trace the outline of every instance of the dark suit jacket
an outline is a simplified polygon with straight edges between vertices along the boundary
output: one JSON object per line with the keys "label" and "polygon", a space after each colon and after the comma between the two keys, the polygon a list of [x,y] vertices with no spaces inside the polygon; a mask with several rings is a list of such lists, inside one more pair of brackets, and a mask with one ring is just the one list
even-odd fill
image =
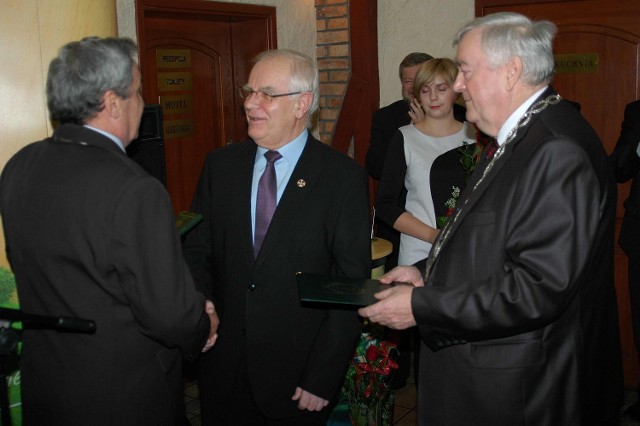
{"label": "dark suit jacket", "polygon": [[[355,310],[330,310],[319,307],[302,306],[299,300],[295,276],[298,271],[363,278],[371,275],[371,254],[366,172],[352,160],[310,136],[278,205],[257,259],[253,256],[250,200],[256,145],[249,141],[219,149],[208,155],[193,203],[193,210],[203,214],[205,220],[186,237],[185,253],[197,284],[213,299],[220,317],[219,338],[214,348],[199,359],[198,378],[203,402],[212,397],[221,403],[236,383],[240,368],[246,368],[253,395],[262,413],[268,417],[279,418],[300,414],[296,401],[290,400],[297,386],[328,400],[335,396],[343,380],[348,361],[353,353],[360,330],[360,324]],[[246,352],[241,349],[246,341]]]}
{"label": "dark suit jacket", "polygon": [[162,185],[131,160],[109,138],[82,126],[67,124],[59,127],[51,138],[26,146],[7,163],[0,181],[0,205],[5,233],[7,254],[16,278],[21,308],[26,312],[40,315],[78,317],[96,320],[97,330],[93,335],[46,330],[24,330],[21,369],[24,424],[106,425],[175,424],[185,417],[182,405],[183,384],[180,348],[191,358],[200,352],[209,330],[209,319],[204,313],[204,296],[197,293],[182,255],[169,197]]}
{"label": "dark suit jacket", "polygon": [[[413,290],[412,306],[422,338],[429,347],[422,347],[420,363],[420,424],[447,425],[601,425],[616,424],[622,388],[616,301],[613,278],[613,229],[615,213],[616,188],[606,155],[595,132],[572,105],[564,101],[546,108],[521,129],[483,181],[473,190],[489,161],[485,159],[478,165],[458,203],[462,212],[451,228],[423,288]],[[540,99],[555,93],[549,88]]]}
{"label": "dark suit jacket", "polygon": [[640,159],[636,152],[640,138],[640,101],[634,101],[626,106],[620,136],[617,142],[615,149],[610,158],[613,165],[616,179],[619,184],[632,180],[629,196],[624,202],[625,212],[621,230],[619,244],[628,255],[636,258],[640,257],[640,177]]}

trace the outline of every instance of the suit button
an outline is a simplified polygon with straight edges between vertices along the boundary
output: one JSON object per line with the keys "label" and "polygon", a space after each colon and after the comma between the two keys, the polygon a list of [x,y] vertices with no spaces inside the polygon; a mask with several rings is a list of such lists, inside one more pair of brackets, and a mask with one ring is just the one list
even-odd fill
{"label": "suit button", "polygon": [[246,329],[244,328],[240,330],[240,332],[241,336],[245,336],[246,334]]}
{"label": "suit button", "polygon": [[248,290],[250,291],[254,291],[256,287],[255,284],[251,284],[248,286]]}

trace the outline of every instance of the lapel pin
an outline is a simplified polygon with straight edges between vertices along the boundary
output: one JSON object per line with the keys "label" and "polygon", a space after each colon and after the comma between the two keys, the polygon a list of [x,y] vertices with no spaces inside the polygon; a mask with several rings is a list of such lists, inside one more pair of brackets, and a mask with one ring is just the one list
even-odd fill
{"label": "lapel pin", "polygon": [[300,188],[302,188],[306,186],[306,181],[303,179],[299,179],[297,182],[297,186]]}

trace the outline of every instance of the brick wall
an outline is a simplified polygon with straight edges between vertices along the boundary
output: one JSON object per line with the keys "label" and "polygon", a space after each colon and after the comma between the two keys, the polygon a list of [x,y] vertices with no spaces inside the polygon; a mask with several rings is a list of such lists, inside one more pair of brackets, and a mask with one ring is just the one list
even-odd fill
{"label": "brick wall", "polygon": [[350,44],[349,33],[349,0],[315,0],[316,14],[317,46],[317,57],[319,70],[320,88],[320,96],[319,103],[320,107],[317,126],[320,138],[324,143],[331,144],[335,125],[338,118],[347,86],[351,73]]}

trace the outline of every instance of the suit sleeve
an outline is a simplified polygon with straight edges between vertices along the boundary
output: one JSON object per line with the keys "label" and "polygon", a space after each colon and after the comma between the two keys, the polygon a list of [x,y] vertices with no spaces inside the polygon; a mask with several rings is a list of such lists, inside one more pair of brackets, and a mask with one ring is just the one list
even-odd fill
{"label": "suit sleeve", "polygon": [[398,130],[395,133],[391,141],[385,162],[376,197],[376,216],[387,224],[392,227],[400,215],[405,212],[403,204],[405,185],[404,183],[407,169],[404,147],[404,140],[402,132]]}
{"label": "suit sleeve", "polygon": [[[368,183],[366,173],[359,167],[351,176],[345,189],[340,192],[340,207],[334,219],[330,243],[335,266],[334,275],[356,278],[366,278],[371,276],[371,249],[368,204]],[[326,319],[317,334],[300,383],[301,388],[328,400],[332,399],[341,386],[349,360],[353,355],[357,341],[361,331],[361,324],[355,311],[346,309],[328,310]]]}
{"label": "suit sleeve", "polygon": [[[513,179],[511,184],[487,189],[496,200],[505,200],[505,205],[482,206],[496,211],[481,211],[473,218],[469,212],[457,233],[443,250],[461,254],[457,261],[448,254],[445,265],[436,264],[430,286],[415,289],[412,296],[412,308],[423,338],[432,334],[474,341],[505,337],[540,328],[556,320],[574,298],[589,273],[589,266],[604,253],[596,253],[594,247],[603,251],[606,245],[607,225],[602,219],[610,206],[607,186],[600,182],[586,153],[571,142],[557,140],[542,145]],[[457,281],[455,268],[474,268],[474,281]],[[473,240],[460,241],[456,236],[473,235]],[[491,184],[496,185],[503,176],[498,176]],[[494,191],[501,191],[504,195],[496,196]],[[437,282],[438,278],[451,282]]]}
{"label": "suit sleeve", "polygon": [[636,151],[640,142],[640,102],[633,102],[625,107],[624,119],[621,126],[621,132],[614,151],[610,157],[611,162],[614,169],[615,176],[618,183],[623,183],[633,178],[640,170],[640,159]]}
{"label": "suit sleeve", "polygon": [[211,255],[212,257],[210,226],[211,186],[210,172],[211,164],[211,154],[209,154],[204,164],[192,203],[191,210],[200,213],[205,219],[186,235],[185,242],[183,246],[185,258],[198,290],[204,294],[208,299],[213,301],[215,306],[217,302],[214,297],[211,269],[212,262]]}
{"label": "suit sleeve", "polygon": [[373,114],[372,121],[369,147],[368,148],[365,159],[365,166],[370,176],[376,179],[380,179],[383,171],[384,163],[391,138],[397,129],[395,122],[390,115],[390,111],[382,109],[377,111]]}
{"label": "suit sleeve", "polygon": [[114,213],[114,247],[115,265],[121,286],[127,297],[141,333],[169,347],[180,347],[187,358],[194,358],[204,345],[210,326],[209,320],[204,311],[204,296],[196,291],[192,278],[183,259],[176,227],[168,195],[162,186],[152,177],[146,176],[137,180],[124,190]]}

